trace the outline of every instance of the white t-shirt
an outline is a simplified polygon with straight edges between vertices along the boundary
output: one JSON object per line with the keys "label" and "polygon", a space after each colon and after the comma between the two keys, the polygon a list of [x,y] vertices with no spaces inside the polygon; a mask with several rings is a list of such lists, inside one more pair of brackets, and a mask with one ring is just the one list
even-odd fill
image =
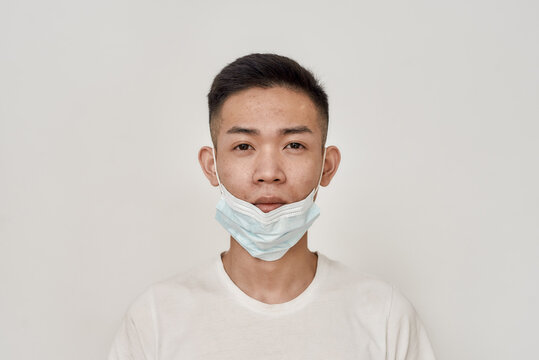
{"label": "white t-shirt", "polygon": [[434,356],[426,333],[412,306],[397,290],[387,283],[353,271],[319,253],[316,276],[307,289],[293,300],[280,304],[265,304],[246,295],[230,279],[224,269],[220,257],[187,273],[153,285],[131,305],[118,332],[108,360],[125,360],[250,359],[310,359],[359,359],[366,360],[411,359],[432,360]]}

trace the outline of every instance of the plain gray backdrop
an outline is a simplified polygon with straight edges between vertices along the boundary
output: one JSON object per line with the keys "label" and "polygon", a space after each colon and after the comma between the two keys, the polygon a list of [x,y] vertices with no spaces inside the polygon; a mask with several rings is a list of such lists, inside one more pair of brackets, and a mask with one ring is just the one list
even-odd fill
{"label": "plain gray backdrop", "polygon": [[344,159],[333,183],[318,194],[322,214],[310,231],[310,248],[395,284],[411,300],[426,325],[439,360],[528,359],[536,354],[539,317],[539,160],[539,40],[538,3],[534,1],[211,1],[142,1],[2,0],[0,4],[0,359],[13,360],[104,359],[127,306],[150,284],[180,272],[228,248],[227,235],[213,218],[219,192],[206,181],[197,162],[197,149],[209,143],[206,96],[212,79],[221,68],[238,57],[253,52],[273,52],[292,57],[317,74],[330,95],[330,143],[340,147]]}

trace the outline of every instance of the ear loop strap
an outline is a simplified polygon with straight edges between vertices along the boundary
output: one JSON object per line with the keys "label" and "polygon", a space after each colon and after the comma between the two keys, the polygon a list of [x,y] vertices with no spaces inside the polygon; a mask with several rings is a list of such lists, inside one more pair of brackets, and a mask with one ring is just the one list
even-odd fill
{"label": "ear loop strap", "polygon": [[217,168],[217,163],[216,159],[215,150],[216,149],[212,148],[212,153],[214,161],[214,166],[216,174],[217,179],[219,184],[219,189],[222,195],[223,195],[222,184],[221,184]]}
{"label": "ear loop strap", "polygon": [[321,173],[320,171],[320,175],[316,189],[313,196],[316,195],[319,189],[321,181],[323,175],[325,162],[326,158],[326,152],[327,148],[325,146],[324,148],[323,159]]}

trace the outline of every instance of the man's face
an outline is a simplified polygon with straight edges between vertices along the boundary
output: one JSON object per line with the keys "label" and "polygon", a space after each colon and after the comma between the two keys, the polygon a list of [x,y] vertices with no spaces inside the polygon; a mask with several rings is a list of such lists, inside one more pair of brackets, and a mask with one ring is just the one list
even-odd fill
{"label": "man's face", "polygon": [[309,97],[303,93],[282,87],[251,88],[230,96],[224,103],[217,119],[219,125],[216,154],[219,179],[228,191],[237,197],[253,204],[263,211],[268,212],[282,205],[304,199],[318,184],[322,168],[322,135],[319,120],[319,113],[315,105]]}

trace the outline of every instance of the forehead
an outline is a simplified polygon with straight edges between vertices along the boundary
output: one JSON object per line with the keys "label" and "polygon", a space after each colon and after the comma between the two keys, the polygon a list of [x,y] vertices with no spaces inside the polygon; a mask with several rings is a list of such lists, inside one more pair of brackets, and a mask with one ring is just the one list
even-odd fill
{"label": "forehead", "polygon": [[320,124],[320,115],[318,109],[310,98],[303,92],[283,87],[272,87],[270,88],[250,88],[234,94],[229,97],[223,104],[219,114],[219,135],[234,126],[251,127],[256,128],[262,131],[270,131],[286,127],[297,126],[307,126],[314,132],[321,133]]}

